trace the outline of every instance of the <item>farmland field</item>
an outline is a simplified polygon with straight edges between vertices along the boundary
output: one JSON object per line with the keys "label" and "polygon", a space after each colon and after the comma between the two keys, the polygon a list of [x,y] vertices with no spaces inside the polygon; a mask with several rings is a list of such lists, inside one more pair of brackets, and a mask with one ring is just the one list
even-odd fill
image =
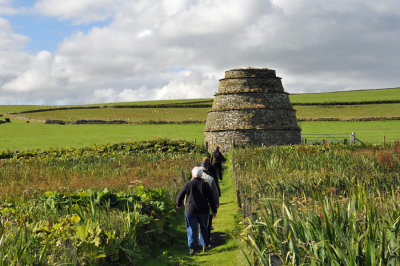
{"label": "farmland field", "polygon": [[[98,109],[83,109],[59,110],[21,114],[22,117],[45,120],[61,120],[70,122],[82,119],[91,120],[122,120],[135,123],[146,122],[150,121],[155,122],[159,121],[168,122],[197,121],[205,121],[210,108],[102,108]],[[357,105],[335,105],[303,106],[295,106],[296,114],[299,119],[331,118],[348,119],[371,117],[400,117],[400,104],[394,103],[392,104],[379,104]]]}
{"label": "farmland field", "polygon": [[390,89],[364,90],[358,91],[345,91],[341,92],[321,93],[292,94],[290,95],[290,99],[292,103],[318,103],[341,102],[352,102],[375,101],[383,101],[400,100],[400,88],[392,88]]}
{"label": "farmland field", "polygon": [[322,118],[327,118],[350,119],[355,118],[378,117],[400,117],[400,104],[394,103],[392,104],[378,104],[356,105],[325,105],[313,106],[294,106],[294,109],[297,110],[296,116],[300,119],[305,118],[309,119]]}
{"label": "farmland field", "polygon": [[30,149],[57,147],[80,147],[95,144],[113,143],[137,140],[141,140],[161,138],[179,139],[183,140],[196,141],[199,143],[204,143],[204,137],[203,132],[204,128],[204,124],[177,124],[155,125],[59,125],[53,125],[37,123],[28,123],[13,119],[11,123],[1,124],[0,146],[0,150],[11,149],[25,150]]}
{"label": "farmland field", "polygon": [[374,144],[382,144],[385,138],[385,142],[394,142],[400,139],[400,121],[365,121],[361,122],[357,121],[353,122],[329,121],[305,121],[299,122],[299,126],[302,128],[302,134],[338,134],[356,132],[356,137],[365,143]]}
{"label": "farmland field", "polygon": [[101,104],[99,105],[109,106],[122,105],[120,106],[129,105],[158,105],[163,104],[161,105],[170,104],[195,104],[193,105],[202,104],[212,104],[213,99],[211,98],[199,98],[197,99],[186,99],[166,100],[158,100],[148,101],[128,102],[108,103]]}
{"label": "farmland field", "polygon": [[[204,142],[204,124],[177,124],[155,125],[52,125],[36,123],[29,123],[29,124],[14,119],[12,123],[4,124],[0,125],[1,129],[0,142],[0,150],[8,149],[15,150],[27,150],[31,149],[57,147],[80,147],[93,144],[112,143],[137,140],[153,139],[160,138],[181,139],[191,141],[195,141],[200,144]],[[303,134],[347,133],[356,132],[358,138],[364,142],[374,144],[381,144],[385,135],[387,142],[392,142],[400,139],[400,121],[372,121],[358,122],[322,121],[307,121],[305,122],[299,122]]]}
{"label": "farmland field", "polygon": [[197,121],[205,121],[207,116],[207,112],[210,108],[135,108],[103,108],[99,109],[82,109],[60,110],[23,114],[24,117],[44,120],[49,119],[68,121],[74,121],[82,119],[93,120],[124,120],[128,122],[165,121],[177,122],[194,120]]}
{"label": "farmland field", "polygon": [[56,106],[52,106],[34,105],[0,105],[0,114],[6,113],[19,112],[32,110],[43,109],[52,108],[56,108]]}

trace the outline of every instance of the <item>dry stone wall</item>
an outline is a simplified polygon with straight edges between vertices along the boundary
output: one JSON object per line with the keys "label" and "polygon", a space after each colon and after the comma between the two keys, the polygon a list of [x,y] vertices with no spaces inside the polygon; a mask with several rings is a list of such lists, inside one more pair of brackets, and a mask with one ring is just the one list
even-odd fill
{"label": "dry stone wall", "polygon": [[288,95],[284,90],[282,85],[281,78],[277,77],[274,70],[266,69],[234,69],[225,72],[225,78],[220,80],[218,91],[215,96],[212,108],[208,113],[205,132],[205,139],[211,152],[216,146],[220,146],[222,151],[228,151],[234,145],[246,146],[253,145],[276,145],[297,144],[301,142],[300,128],[298,127],[296,115],[295,111],[290,103]]}

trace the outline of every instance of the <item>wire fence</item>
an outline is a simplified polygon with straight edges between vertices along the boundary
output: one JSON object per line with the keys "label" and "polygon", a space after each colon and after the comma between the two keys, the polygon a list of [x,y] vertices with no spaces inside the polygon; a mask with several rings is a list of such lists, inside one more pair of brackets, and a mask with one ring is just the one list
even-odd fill
{"label": "wire fence", "polygon": [[353,144],[360,143],[364,144],[363,142],[356,137],[356,133],[354,132],[350,132],[352,133],[337,133],[333,134],[329,133],[321,134],[302,134],[301,143],[304,144],[323,144],[327,143],[342,144],[346,145],[347,144]]}

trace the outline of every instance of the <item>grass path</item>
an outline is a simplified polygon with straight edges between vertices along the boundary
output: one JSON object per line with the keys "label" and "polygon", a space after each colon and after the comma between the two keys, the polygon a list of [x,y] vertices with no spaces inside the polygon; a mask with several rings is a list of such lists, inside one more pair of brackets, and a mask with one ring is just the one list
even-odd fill
{"label": "grass path", "polygon": [[213,221],[214,230],[212,231],[211,240],[213,248],[205,253],[201,252],[192,257],[188,256],[188,252],[185,223],[182,210],[177,216],[178,222],[178,235],[176,236],[178,240],[171,244],[168,250],[157,252],[162,254],[148,261],[146,265],[228,265],[247,265],[243,255],[232,236],[233,232],[237,225],[236,217],[238,212],[234,183],[229,170],[225,170],[224,179],[220,183],[221,191],[220,206],[218,210],[217,216]]}
{"label": "grass path", "polygon": [[[229,171],[228,169],[224,171],[224,179],[220,181],[221,191],[220,206],[218,210],[217,216],[213,221],[214,230],[211,235],[213,248],[209,251],[204,253],[200,253],[194,257],[193,262],[197,265],[247,265],[244,257],[232,236],[233,231],[237,224],[235,217],[238,213],[238,210],[236,197],[234,183]],[[214,244],[214,240],[218,242]]]}

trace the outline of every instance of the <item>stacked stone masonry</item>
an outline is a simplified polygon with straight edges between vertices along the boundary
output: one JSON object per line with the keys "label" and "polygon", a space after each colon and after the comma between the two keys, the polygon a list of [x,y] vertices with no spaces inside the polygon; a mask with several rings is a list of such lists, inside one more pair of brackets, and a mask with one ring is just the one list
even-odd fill
{"label": "stacked stone masonry", "polygon": [[208,145],[209,151],[214,150],[216,146],[220,146],[221,150],[225,152],[232,148],[232,145],[244,146],[259,145],[277,145],[298,144],[301,140],[300,128],[298,127],[296,115],[295,111],[290,103],[288,95],[284,90],[282,85],[281,78],[275,76],[275,70],[250,68],[248,69],[234,69],[225,72],[225,78],[220,80],[218,91],[215,96],[212,108],[208,113],[205,132],[205,140]]}

